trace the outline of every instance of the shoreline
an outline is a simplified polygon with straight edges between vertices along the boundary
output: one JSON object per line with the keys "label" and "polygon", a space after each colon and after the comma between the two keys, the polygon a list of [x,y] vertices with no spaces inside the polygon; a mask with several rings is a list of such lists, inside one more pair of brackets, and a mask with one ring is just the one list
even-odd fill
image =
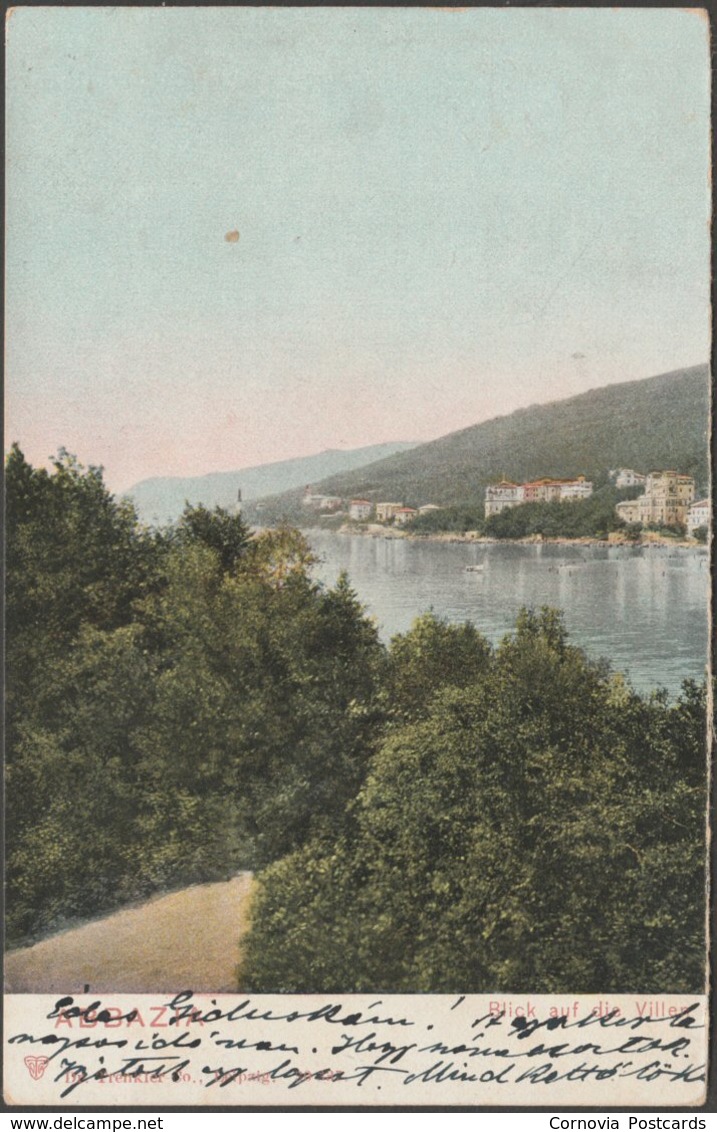
{"label": "shoreline", "polygon": [[476,545],[495,545],[506,544],[529,545],[585,546],[642,548],[651,547],[668,547],[709,552],[709,545],[685,538],[675,539],[656,534],[634,540],[617,537],[599,538],[588,536],[579,537],[530,535],[519,538],[498,538],[480,535],[475,531],[454,532],[415,533],[383,527],[379,524],[368,524],[360,528],[344,524],[337,528],[312,527],[304,529],[307,535],[313,532],[343,535],[357,535],[364,538],[436,542],[441,543],[462,543]]}

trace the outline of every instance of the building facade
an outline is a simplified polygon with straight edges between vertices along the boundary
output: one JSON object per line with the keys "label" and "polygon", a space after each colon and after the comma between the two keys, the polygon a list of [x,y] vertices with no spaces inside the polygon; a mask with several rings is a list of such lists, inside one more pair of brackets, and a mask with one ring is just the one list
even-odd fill
{"label": "building facade", "polygon": [[559,502],[587,498],[592,494],[593,484],[582,476],[572,480],[560,480],[547,477],[521,484],[505,481],[487,486],[485,493],[485,514],[486,518],[507,508],[530,502]]}
{"label": "building facade", "polygon": [[617,488],[621,489],[644,485],[646,480],[646,476],[632,469],[624,468],[610,470],[609,475],[614,481]]}
{"label": "building facade", "polygon": [[395,526],[403,526],[416,516],[418,513],[416,509],[408,507],[401,507],[396,513],[394,519]]}
{"label": "building facade", "polygon": [[349,505],[349,518],[356,521],[364,521],[370,518],[372,511],[372,503],[366,500],[352,500]]}
{"label": "building facade", "polygon": [[504,480],[496,484],[489,485],[485,490],[485,514],[486,518],[498,513],[506,508],[513,507],[525,502],[523,485],[519,485],[510,481]]}
{"label": "building facade", "polygon": [[403,506],[403,502],[381,502],[376,504],[376,519],[380,522],[386,522],[394,518]]}
{"label": "building facade", "polygon": [[688,533],[692,535],[696,529],[703,527],[709,530],[711,527],[711,502],[708,498],[693,503],[688,510],[686,524]]}
{"label": "building facade", "polygon": [[560,501],[568,500],[583,499],[592,495],[593,489],[593,485],[591,481],[587,481],[584,476],[579,476],[575,481],[563,481],[561,484]]}
{"label": "building facade", "polygon": [[617,504],[616,509],[619,517],[627,523],[640,522],[643,526],[652,525],[686,525],[689,509],[694,500],[695,486],[693,478],[670,470],[649,473],[646,477],[644,493],[635,500],[625,501]]}

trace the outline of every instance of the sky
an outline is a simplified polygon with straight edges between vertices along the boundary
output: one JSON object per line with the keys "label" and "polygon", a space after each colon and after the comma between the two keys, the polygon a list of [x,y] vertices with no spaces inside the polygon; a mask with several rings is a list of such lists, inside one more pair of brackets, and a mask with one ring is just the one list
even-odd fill
{"label": "sky", "polygon": [[527,405],[703,362],[709,357],[709,40],[705,17],[688,9],[144,8],[14,8],[7,26],[6,445],[16,440],[33,464],[44,464],[62,445],[86,464],[103,464],[109,488],[121,492],[147,476],[202,474],[390,440],[424,441]]}

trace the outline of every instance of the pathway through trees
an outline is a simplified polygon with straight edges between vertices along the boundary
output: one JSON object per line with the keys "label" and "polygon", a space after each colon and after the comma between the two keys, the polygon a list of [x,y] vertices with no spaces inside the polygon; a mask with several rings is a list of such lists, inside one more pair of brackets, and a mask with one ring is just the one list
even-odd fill
{"label": "pathway through trees", "polygon": [[229,881],[192,886],[123,910],[102,919],[59,933],[32,946],[7,952],[5,966],[5,990],[11,993],[76,993],[89,984],[91,992],[175,992],[186,989],[197,991],[235,991],[240,936],[246,929],[246,905],[252,881],[252,873],[243,871]]}

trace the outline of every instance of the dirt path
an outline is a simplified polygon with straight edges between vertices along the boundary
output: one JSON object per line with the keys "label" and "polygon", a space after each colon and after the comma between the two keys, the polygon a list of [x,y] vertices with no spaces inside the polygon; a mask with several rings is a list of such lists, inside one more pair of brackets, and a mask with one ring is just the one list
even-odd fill
{"label": "dirt path", "polygon": [[5,958],[5,989],[12,993],[70,993],[81,991],[88,983],[91,991],[168,992],[184,989],[221,992],[237,990],[236,969],[239,958],[239,937],[246,928],[245,909],[253,874],[244,871],[227,882],[198,885],[149,900],[139,906],[123,910],[105,918],[59,934],[29,947],[8,952]]}

